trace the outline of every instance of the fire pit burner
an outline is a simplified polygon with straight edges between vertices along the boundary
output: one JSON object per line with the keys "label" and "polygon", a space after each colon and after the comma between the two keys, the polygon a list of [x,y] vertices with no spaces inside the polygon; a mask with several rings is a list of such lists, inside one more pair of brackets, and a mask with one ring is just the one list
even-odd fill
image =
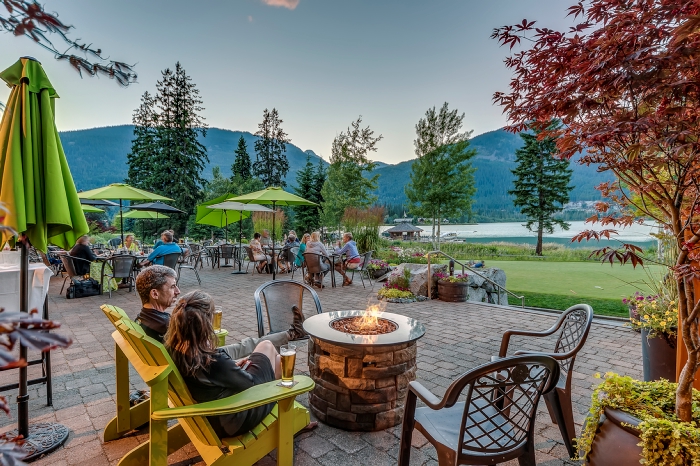
{"label": "fire pit burner", "polygon": [[397,328],[396,324],[386,319],[380,318],[376,318],[377,322],[371,325],[366,325],[365,317],[355,317],[343,318],[331,322],[332,328],[341,332],[363,335],[376,335],[394,332]]}

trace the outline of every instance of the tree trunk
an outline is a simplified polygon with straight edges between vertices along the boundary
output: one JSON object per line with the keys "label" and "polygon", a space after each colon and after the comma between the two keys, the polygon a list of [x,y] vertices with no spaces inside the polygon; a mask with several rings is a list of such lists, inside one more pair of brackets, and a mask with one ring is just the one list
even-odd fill
{"label": "tree trunk", "polygon": [[435,234],[436,230],[435,225],[436,227],[436,219],[434,214],[433,213],[432,220],[432,241],[433,249],[437,249],[437,240]]}
{"label": "tree trunk", "polygon": [[536,255],[541,256],[542,256],[542,250],[543,230],[542,224],[541,221],[538,225],[538,232],[536,250]]}
{"label": "tree trunk", "polygon": [[440,251],[440,230],[441,220],[439,215],[438,214],[437,231],[437,250]]}

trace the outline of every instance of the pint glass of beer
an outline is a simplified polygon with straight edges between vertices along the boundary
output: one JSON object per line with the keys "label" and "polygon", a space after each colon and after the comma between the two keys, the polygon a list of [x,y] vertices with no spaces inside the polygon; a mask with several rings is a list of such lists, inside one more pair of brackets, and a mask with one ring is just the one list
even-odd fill
{"label": "pint glass of beer", "polygon": [[282,380],[281,385],[287,387],[291,387],[294,385],[293,378],[296,356],[296,346],[291,344],[289,344],[280,346],[280,351],[282,371]]}
{"label": "pint glass of beer", "polygon": [[213,327],[215,332],[217,332],[221,330],[222,315],[222,308],[219,306],[215,306],[215,309],[213,317]]}

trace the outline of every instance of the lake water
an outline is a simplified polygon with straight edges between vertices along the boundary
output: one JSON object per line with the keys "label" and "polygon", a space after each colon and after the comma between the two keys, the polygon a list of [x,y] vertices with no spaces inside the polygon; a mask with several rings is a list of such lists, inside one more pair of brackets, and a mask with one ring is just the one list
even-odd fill
{"label": "lake water", "polygon": [[[649,234],[659,231],[653,224],[636,225],[623,229],[618,229],[618,235],[611,235],[612,240],[590,241],[571,243],[571,238],[580,232],[586,230],[599,230],[603,228],[598,225],[587,224],[583,221],[571,221],[569,230],[565,231],[558,228],[551,234],[544,234],[543,243],[553,243],[562,244],[571,247],[591,247],[614,246],[619,245],[620,241],[637,245],[645,248],[656,244],[657,240]],[[441,234],[450,233],[456,233],[459,238],[469,242],[481,243],[498,242],[507,242],[521,244],[536,244],[537,237],[536,233],[528,231],[522,222],[507,222],[505,223],[459,224],[447,224],[441,226]],[[430,236],[432,232],[432,225],[418,225],[423,231],[423,236]],[[380,226],[380,233],[392,227],[394,225]]]}

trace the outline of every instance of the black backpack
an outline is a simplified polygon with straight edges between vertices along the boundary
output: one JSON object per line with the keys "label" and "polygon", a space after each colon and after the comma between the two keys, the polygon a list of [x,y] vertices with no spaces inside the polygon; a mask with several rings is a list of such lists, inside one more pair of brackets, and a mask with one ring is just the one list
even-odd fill
{"label": "black backpack", "polygon": [[84,280],[74,279],[70,287],[67,289],[66,294],[67,299],[87,297],[101,294],[100,293],[100,283],[96,280],[92,278],[82,279]]}

